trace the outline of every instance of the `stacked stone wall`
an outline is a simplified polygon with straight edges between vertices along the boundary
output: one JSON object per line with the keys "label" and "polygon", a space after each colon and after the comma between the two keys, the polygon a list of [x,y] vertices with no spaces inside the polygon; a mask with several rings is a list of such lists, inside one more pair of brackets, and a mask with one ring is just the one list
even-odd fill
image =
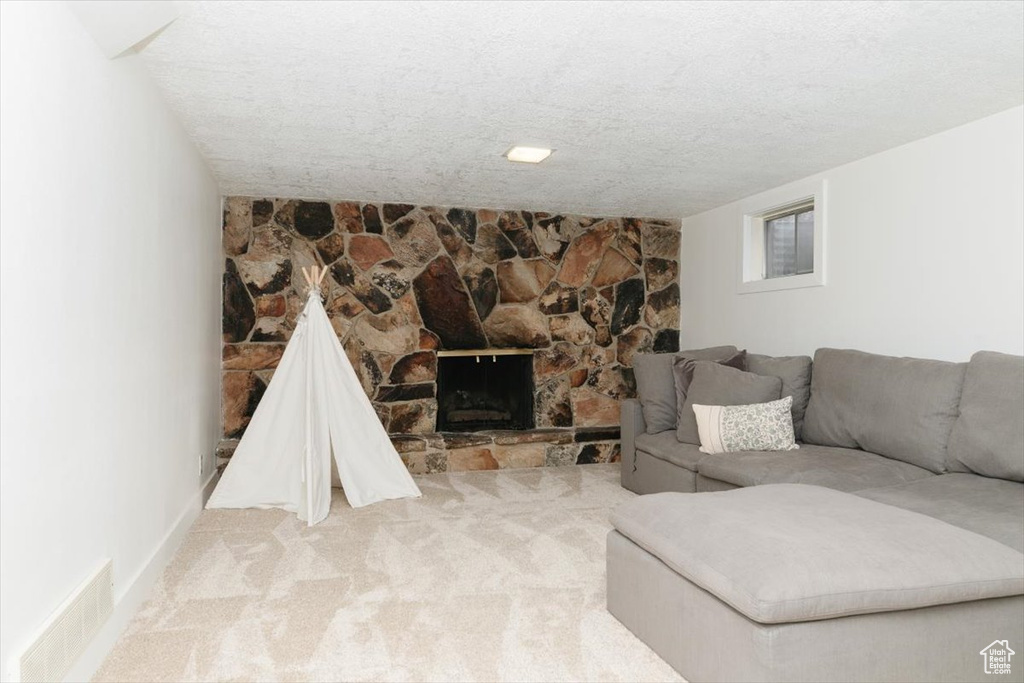
{"label": "stacked stone wall", "polygon": [[[226,199],[223,227],[225,262],[223,297],[223,423],[225,439],[241,437],[280,359],[303,305],[301,268],[312,264],[328,267],[325,308],[363,386],[389,433],[405,436],[395,442],[415,470],[447,469],[436,454],[430,467],[411,462],[445,450],[445,438],[433,434],[437,409],[436,394],[437,350],[450,349],[530,348],[534,350],[536,426],[552,435],[544,449],[533,444],[533,464],[613,460],[618,453],[613,441],[591,442],[591,434],[609,435],[618,423],[618,402],[635,394],[632,359],[636,352],[677,350],[679,310],[678,262],[679,221],[386,204],[233,197]],[[486,438],[453,438],[447,450],[475,449],[466,462],[497,461],[515,435]]]}

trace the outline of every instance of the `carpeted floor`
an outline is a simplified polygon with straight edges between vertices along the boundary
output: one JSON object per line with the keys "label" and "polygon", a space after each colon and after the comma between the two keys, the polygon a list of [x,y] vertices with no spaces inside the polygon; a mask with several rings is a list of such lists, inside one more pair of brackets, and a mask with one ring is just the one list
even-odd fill
{"label": "carpeted floor", "polygon": [[329,519],[310,530],[289,514],[276,510],[204,511],[146,603],[95,676],[96,681],[460,681],[681,681],[677,674],[605,610],[605,538],[609,509],[634,495],[618,486],[618,465],[583,466],[425,475],[416,478],[424,497],[351,509],[337,490]]}

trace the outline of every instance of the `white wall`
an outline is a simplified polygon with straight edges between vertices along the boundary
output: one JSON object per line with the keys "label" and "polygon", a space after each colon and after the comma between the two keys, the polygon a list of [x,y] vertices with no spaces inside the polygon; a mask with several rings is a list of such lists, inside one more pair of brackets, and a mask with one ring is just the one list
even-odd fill
{"label": "white wall", "polygon": [[[813,180],[827,179],[826,287],[737,295],[739,224],[748,198],[683,220],[681,255],[681,345],[688,349],[727,342],[768,354],[811,354],[818,347],[855,348],[873,352],[961,361],[980,349],[1024,354],[1024,108],[1019,107],[819,174]],[[807,186],[807,180],[791,184],[793,188]],[[765,195],[777,197],[778,188]]]}
{"label": "white wall", "polygon": [[86,677],[147,588],[178,538],[201,508],[200,454],[213,451],[219,431],[220,200],[218,188],[203,160],[169,111],[134,54],[108,61],[64,3],[0,3],[0,313],[0,660],[5,678],[13,674],[11,664],[57,605],[106,558],[113,558],[116,607],[114,620],[73,675]]}

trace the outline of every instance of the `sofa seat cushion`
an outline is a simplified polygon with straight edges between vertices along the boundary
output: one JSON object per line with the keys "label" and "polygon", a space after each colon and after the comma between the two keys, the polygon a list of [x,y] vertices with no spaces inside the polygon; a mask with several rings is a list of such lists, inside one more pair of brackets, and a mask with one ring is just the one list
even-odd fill
{"label": "sofa seat cushion", "polygon": [[1024,484],[1016,482],[970,474],[948,474],[890,487],[856,492],[859,496],[930,516],[999,541],[1024,553]]}
{"label": "sofa seat cushion", "polygon": [[927,470],[907,463],[859,450],[801,444],[799,450],[780,452],[739,452],[708,456],[700,460],[698,471],[703,476],[741,486],[751,486],[764,484],[797,483],[817,485],[844,491],[851,491],[895,485],[937,476]]}
{"label": "sofa seat cushion", "polygon": [[665,493],[639,497],[616,507],[610,519],[615,529],[675,571],[756,622],[769,624],[819,620],[1024,594],[1024,555],[1004,544],[928,516],[826,488],[796,484],[780,484],[701,494]]}
{"label": "sofa seat cushion", "polygon": [[677,440],[675,430],[653,434],[642,434],[637,436],[635,440],[635,446],[637,450],[680,467],[696,472],[700,460],[707,456],[694,444],[682,443]]}

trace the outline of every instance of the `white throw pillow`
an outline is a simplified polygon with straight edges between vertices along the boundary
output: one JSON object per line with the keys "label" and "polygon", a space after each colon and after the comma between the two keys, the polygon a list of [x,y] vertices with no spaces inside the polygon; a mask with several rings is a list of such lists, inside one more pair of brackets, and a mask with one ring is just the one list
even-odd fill
{"label": "white throw pillow", "polygon": [[795,442],[791,410],[792,395],[781,399],[765,403],[733,406],[693,405],[699,436],[701,452],[713,454],[741,451],[786,451],[800,448]]}

